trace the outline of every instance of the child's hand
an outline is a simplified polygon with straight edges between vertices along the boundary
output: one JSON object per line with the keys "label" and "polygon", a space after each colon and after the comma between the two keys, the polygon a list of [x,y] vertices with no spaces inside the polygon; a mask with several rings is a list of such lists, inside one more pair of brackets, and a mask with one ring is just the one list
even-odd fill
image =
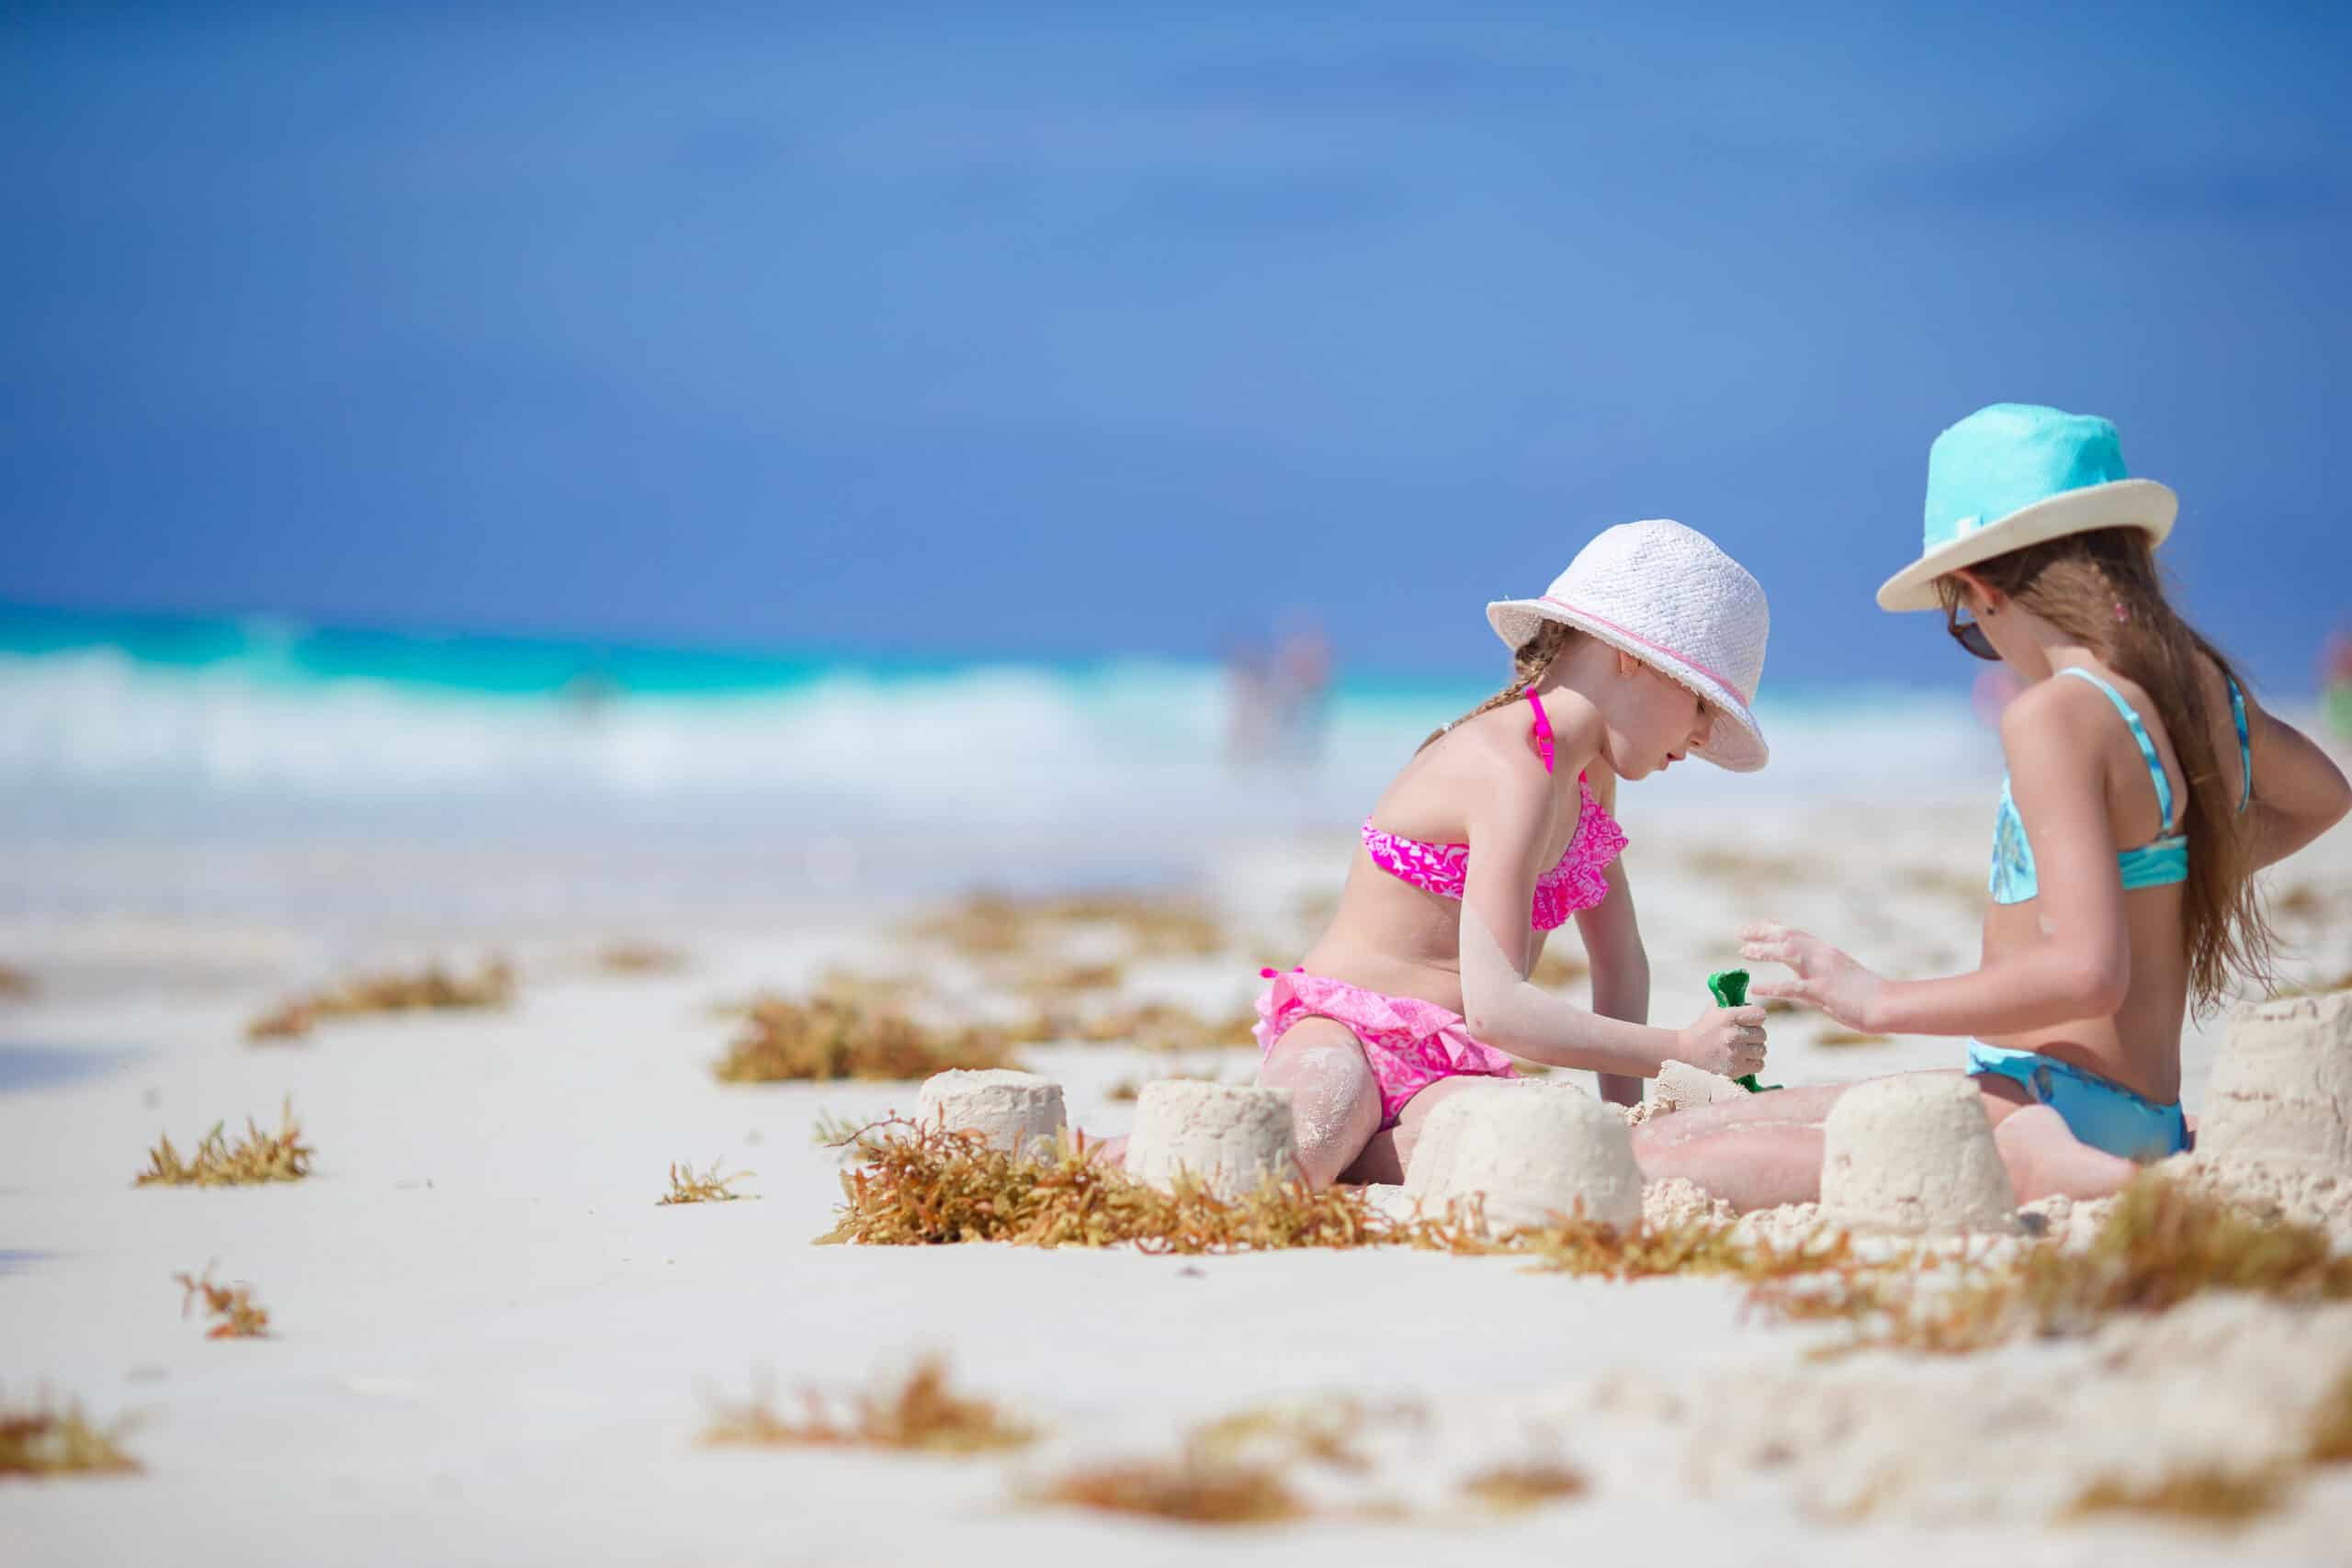
{"label": "child's hand", "polygon": [[1757,922],[1741,930],[1743,959],[1777,962],[1795,972],[1792,980],[1761,982],[1751,987],[1751,995],[1760,998],[1787,999],[1814,1007],[1853,1030],[1873,1029],[1872,1012],[1884,981],[1849,956],[1808,933],[1770,922]]}
{"label": "child's hand", "polygon": [[1721,1076],[1736,1078],[1755,1074],[1763,1068],[1766,1052],[1765,1012],[1759,1006],[1710,1009],[1679,1034],[1675,1058]]}

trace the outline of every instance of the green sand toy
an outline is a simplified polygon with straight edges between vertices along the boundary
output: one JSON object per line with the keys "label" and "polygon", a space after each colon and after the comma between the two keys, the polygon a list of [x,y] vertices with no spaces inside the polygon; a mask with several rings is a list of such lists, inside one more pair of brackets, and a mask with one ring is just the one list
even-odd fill
{"label": "green sand toy", "polygon": [[[1707,980],[1708,988],[1719,1007],[1734,1008],[1747,1005],[1747,990],[1751,977],[1744,968],[1710,974]],[[1750,1074],[1734,1079],[1750,1093],[1776,1090],[1785,1086],[1759,1084],[1756,1075]]]}

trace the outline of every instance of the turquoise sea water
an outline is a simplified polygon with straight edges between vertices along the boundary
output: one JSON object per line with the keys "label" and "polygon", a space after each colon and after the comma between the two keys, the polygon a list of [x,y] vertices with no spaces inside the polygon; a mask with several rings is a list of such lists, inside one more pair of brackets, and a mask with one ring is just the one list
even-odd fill
{"label": "turquoise sea water", "polygon": [[[782,690],[816,680],[842,662],[818,655],[648,647],[471,633],[326,627],[271,617],[214,618],[130,615],[0,605],[0,653],[28,659],[101,651],[116,653],[141,666],[187,671],[233,665],[254,681],[284,683],[359,679],[444,692],[520,696],[558,696],[599,685],[650,696],[718,695]],[[946,661],[868,660],[876,673],[907,679],[945,673],[955,667]]]}
{"label": "turquoise sea water", "polygon": [[[1343,671],[1317,716],[1272,758],[1237,766],[1229,752],[1235,717],[1227,673],[1210,662],[1120,657],[1079,662],[969,661],[642,646],[492,635],[308,626],[281,619],[170,617],[0,606],[0,797],[24,822],[274,825],[325,818],[533,823],[620,817],[710,825],[819,821],[854,830],[1071,827],[1111,833],[1233,825],[1341,824],[1358,818],[1422,737],[1493,690],[1487,680]],[[1769,682],[1758,709],[1777,747],[1774,768],[1739,787],[1781,793],[1836,783],[1917,788],[1980,774],[1984,739],[1962,694],[1871,688],[1777,690]],[[1734,782],[1695,763],[1662,786],[1704,792]]]}
{"label": "turquoise sea water", "polygon": [[[1227,672],[1208,662],[1131,658],[1063,663],[923,660],[595,644],[546,638],[302,626],[281,619],[157,617],[0,607],[0,909],[42,918],[134,909],[240,913],[274,919],[298,908],[332,921],[611,915],[615,919],[915,895],[981,883],[1013,887],[1249,876],[1254,856],[1311,835],[1339,847],[1424,736],[1492,691],[1486,681],[1343,672],[1315,726],[1245,766],[1228,755],[1235,716]],[[1776,755],[1765,773],[1737,778],[1694,761],[1631,789],[1620,807],[1639,840],[1677,800],[1713,813],[1756,803],[1812,812],[1850,798],[1992,798],[1998,759],[1962,695],[1885,688],[1773,689],[1758,705]]]}

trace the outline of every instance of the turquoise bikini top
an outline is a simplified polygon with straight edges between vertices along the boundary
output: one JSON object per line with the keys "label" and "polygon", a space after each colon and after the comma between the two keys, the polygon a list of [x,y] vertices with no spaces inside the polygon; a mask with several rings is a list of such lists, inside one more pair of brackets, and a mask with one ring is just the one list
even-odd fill
{"label": "turquoise bikini top", "polygon": [[[2117,862],[2125,891],[2179,884],[2187,880],[2188,868],[2187,835],[2174,830],[2172,790],[2156,750],[2140,716],[2111,684],[2085,670],[2069,667],[2057,671],[2087,682],[2103,692],[2129,727],[2151,773],[2164,829],[2153,842],[2120,852]],[[2008,781],[2006,775],[1998,808],[1988,888],[1996,903],[2006,905],[2030,901],[2038,896],[2038,882],[2032,849],[2016,810]],[[2251,763],[2247,722],[2242,692],[2233,680],[2228,684],[2241,753],[2243,785],[2239,809],[2242,813],[2250,798]]]}

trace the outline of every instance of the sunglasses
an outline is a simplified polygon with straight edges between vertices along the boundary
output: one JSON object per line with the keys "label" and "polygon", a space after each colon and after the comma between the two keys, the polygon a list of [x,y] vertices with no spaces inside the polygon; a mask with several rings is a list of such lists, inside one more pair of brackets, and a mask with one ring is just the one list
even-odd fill
{"label": "sunglasses", "polygon": [[1959,621],[1957,608],[1948,611],[1947,630],[1956,642],[1970,654],[1985,660],[1999,661],[2001,657],[1990,642],[1981,625],[1973,619],[1965,622]]}

